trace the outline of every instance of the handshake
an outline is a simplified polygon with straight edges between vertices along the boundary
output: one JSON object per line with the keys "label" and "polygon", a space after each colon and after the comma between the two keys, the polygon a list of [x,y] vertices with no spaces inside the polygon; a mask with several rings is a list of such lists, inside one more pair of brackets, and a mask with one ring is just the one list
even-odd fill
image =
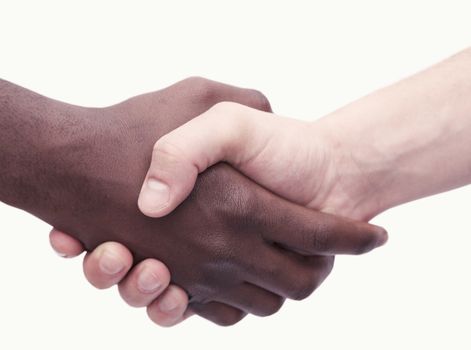
{"label": "handshake", "polygon": [[[148,273],[148,280],[162,275],[158,265],[145,259],[157,258],[167,266],[174,284],[188,295],[190,310],[219,324],[234,324],[246,314],[268,315],[278,311],[285,297],[300,300],[311,294],[332,269],[335,254],[355,254],[368,251],[384,243],[387,236],[382,228],[319,212],[331,208],[331,202],[341,198],[328,187],[335,183],[325,150],[312,143],[309,124],[274,116],[265,97],[260,92],[232,87],[200,78],[190,78],[161,91],[136,97],[114,106],[102,109],[83,108],[59,103],[5,83],[2,92],[2,112],[13,124],[8,135],[2,136],[2,143],[12,151],[2,151],[2,201],[27,211],[80,241],[88,251],[107,241],[119,242],[131,251],[134,263],[145,264],[136,273]],[[130,301],[143,306],[138,296],[127,287]],[[111,249],[107,254],[118,258],[120,253]],[[104,265],[113,271],[113,262],[106,263],[106,255]],[[261,127],[261,137],[256,136],[258,123]],[[8,110],[14,104],[20,106],[17,111]],[[18,115],[28,108],[30,112]]]}
{"label": "handshake", "polygon": [[[438,105],[459,85],[459,80],[442,85],[438,98],[432,100],[418,89],[443,72],[434,67],[411,80],[388,87],[314,122],[305,122],[274,115],[266,98],[257,91],[238,88],[200,78],[189,78],[160,91],[139,96],[107,108],[85,108],[52,100],[4,81],[0,81],[0,200],[30,213],[52,225],[51,243],[58,252],[70,257],[87,250],[85,272],[90,282],[101,289],[118,284],[122,297],[132,306],[147,307],[150,318],[160,325],[172,326],[194,313],[221,325],[232,325],[249,313],[265,317],[277,312],[286,298],[301,300],[310,295],[330,273],[337,254],[361,254],[383,245],[387,239],[386,230],[367,223],[372,217],[393,206],[461,185],[470,179],[464,179],[465,162],[452,165],[438,177],[427,177],[437,162],[451,162],[444,152],[463,142],[452,129],[439,133],[434,132],[434,125],[424,130],[422,119],[430,114],[434,103]],[[431,152],[438,143],[442,147],[440,152]],[[455,58],[441,65],[453,65]]]}

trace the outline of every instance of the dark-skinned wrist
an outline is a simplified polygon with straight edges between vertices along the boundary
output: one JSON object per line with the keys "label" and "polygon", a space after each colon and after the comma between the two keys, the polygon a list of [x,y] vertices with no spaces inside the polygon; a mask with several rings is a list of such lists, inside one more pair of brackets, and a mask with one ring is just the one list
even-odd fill
{"label": "dark-skinned wrist", "polygon": [[76,124],[79,116],[78,107],[69,106],[42,96],[10,83],[2,81],[0,89],[0,98],[1,148],[0,157],[1,169],[0,200],[19,208],[29,211],[33,211],[50,200],[50,192],[52,183],[50,173],[52,165],[49,161],[54,157],[61,157],[60,152],[61,147],[72,142],[73,130],[68,130],[66,121],[71,125]]}

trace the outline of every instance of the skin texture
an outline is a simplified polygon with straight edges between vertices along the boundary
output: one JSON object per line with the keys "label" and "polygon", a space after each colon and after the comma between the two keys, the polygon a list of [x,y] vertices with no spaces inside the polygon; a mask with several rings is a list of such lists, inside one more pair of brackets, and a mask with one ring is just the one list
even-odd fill
{"label": "skin texture", "polygon": [[[222,103],[161,138],[154,148],[154,158],[146,178],[161,182],[170,189],[165,202],[156,203],[163,198],[154,197],[144,182],[139,203],[143,212],[156,217],[163,216],[172,211],[191,192],[197,174],[213,164],[222,161],[228,162],[253,180],[281,196],[313,208],[363,220],[367,220],[391,207],[471,183],[471,159],[468,154],[471,143],[470,95],[471,91],[471,49],[468,49],[427,70],[359,100],[313,123],[278,117],[233,103]],[[176,178],[175,173],[188,175]],[[309,184],[300,189],[299,183]]]}
{"label": "skin texture", "polygon": [[1,88],[2,129],[0,163],[5,165],[1,171],[0,198],[6,203],[23,209],[79,239],[88,251],[107,241],[118,241],[130,249],[136,262],[149,258],[157,258],[165,262],[172,273],[172,281],[183,287],[191,297],[190,304],[195,312],[221,325],[234,324],[248,312],[260,315],[268,315],[278,311],[285,297],[296,299],[306,298],[323,280],[332,269],[333,253],[364,253],[383,243],[385,239],[385,230],[365,224],[315,212],[281,199],[224,164],[213,167],[200,176],[188,200],[164,218],[154,219],[142,215],[135,204],[149,162],[154,140],[223,100],[233,100],[266,110],[270,107],[261,94],[193,78],[155,93],[139,96],[114,106],[102,109],[88,109],[59,103],[6,83]]}
{"label": "skin texture", "polygon": [[[194,314],[188,307],[188,297],[185,291],[174,284],[169,289],[170,273],[167,267],[161,262],[154,259],[147,259],[132,267],[132,255],[126,247],[116,242],[106,242],[87,254],[83,260],[83,268],[85,276],[92,285],[100,289],[109,288],[117,284],[121,297],[129,305],[135,307],[146,307],[150,319],[159,326],[169,327],[179,323]],[[72,258],[82,253],[84,249],[80,241],[54,228],[50,234],[50,241],[51,245],[58,255],[65,258]],[[150,271],[154,279],[149,281],[156,289],[151,292],[143,291],[139,284],[144,270]],[[116,264],[121,267],[118,272],[112,273],[102,267],[110,264]]]}
{"label": "skin texture", "polygon": [[[235,103],[223,102],[159,139],[155,145],[153,159],[139,198],[141,212],[153,217],[164,217],[182,202],[191,192],[198,173],[221,161],[227,162],[258,183],[284,198],[309,207],[366,220],[396,205],[471,183],[471,161],[467,151],[471,146],[471,119],[469,115],[471,111],[471,49],[467,49],[432,68],[372,94],[312,123],[279,117]],[[167,196],[156,195],[149,184],[159,182],[168,192]],[[307,185],[300,188],[299,183]]]}

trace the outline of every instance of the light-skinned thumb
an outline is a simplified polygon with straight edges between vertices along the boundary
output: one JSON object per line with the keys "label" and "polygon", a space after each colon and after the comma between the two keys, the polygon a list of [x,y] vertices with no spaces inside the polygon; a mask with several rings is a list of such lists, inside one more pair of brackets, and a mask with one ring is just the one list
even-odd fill
{"label": "light-skinned thumb", "polygon": [[138,205],[142,213],[151,217],[161,217],[166,215],[173,211],[180,203],[186,199],[193,189],[198,173],[198,169],[193,163],[187,159],[182,151],[166,142],[157,142],[154,148],[151,164],[141,190],[138,201]]}

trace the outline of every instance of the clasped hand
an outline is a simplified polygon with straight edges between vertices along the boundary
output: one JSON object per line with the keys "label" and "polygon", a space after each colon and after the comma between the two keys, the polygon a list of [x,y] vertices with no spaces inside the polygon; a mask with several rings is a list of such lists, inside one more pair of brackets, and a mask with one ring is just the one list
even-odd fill
{"label": "clasped hand", "polygon": [[64,166],[62,154],[49,160],[56,170],[51,176],[67,195],[71,203],[55,211],[41,210],[35,214],[55,226],[50,236],[53,247],[63,255],[72,257],[86,250],[90,251],[84,259],[85,273],[90,282],[99,288],[107,288],[117,283],[123,299],[133,306],[147,308],[150,318],[160,325],[174,325],[194,313],[221,325],[232,325],[249,313],[261,316],[271,315],[280,309],[285,298],[300,300],[311,294],[331,272],[335,254],[357,254],[369,251],[385,243],[387,234],[381,228],[348,218],[366,219],[350,211],[351,205],[335,183],[338,176],[333,166],[335,159],[326,137],[313,139],[310,124],[272,115],[267,99],[257,91],[238,88],[198,78],[191,78],[160,91],[136,97],[111,107],[76,111],[81,122],[77,136],[61,147],[65,151],[75,151]]}

